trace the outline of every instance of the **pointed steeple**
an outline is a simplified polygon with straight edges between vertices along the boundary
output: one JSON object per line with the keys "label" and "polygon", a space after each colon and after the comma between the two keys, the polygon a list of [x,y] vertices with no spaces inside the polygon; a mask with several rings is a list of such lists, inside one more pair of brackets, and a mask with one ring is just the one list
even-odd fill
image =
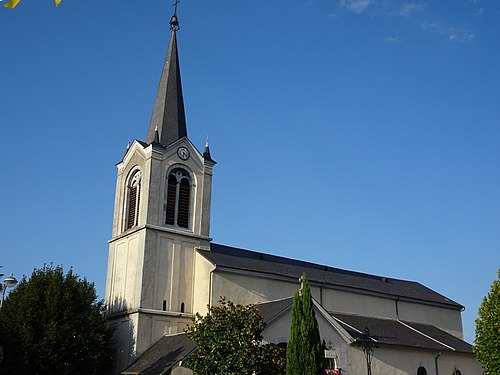
{"label": "pointed steeple", "polygon": [[187,135],[186,121],[182,91],[181,80],[176,37],[176,32],[179,28],[179,22],[175,12],[170,22],[171,36],[167,53],[160,80],[146,140],[148,144],[153,143],[158,133],[160,145],[166,146]]}

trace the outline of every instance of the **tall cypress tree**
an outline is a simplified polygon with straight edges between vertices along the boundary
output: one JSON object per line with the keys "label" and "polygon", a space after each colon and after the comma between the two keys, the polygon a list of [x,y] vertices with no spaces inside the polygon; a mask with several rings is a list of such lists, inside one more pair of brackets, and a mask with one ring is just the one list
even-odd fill
{"label": "tall cypress tree", "polygon": [[298,290],[294,296],[293,304],[292,309],[292,320],[290,332],[290,337],[287,345],[286,362],[286,375],[301,375],[302,364],[301,361],[301,346],[302,348],[301,339],[300,329],[301,313],[302,308],[301,305],[301,298]]}
{"label": "tall cypress tree", "polygon": [[310,289],[307,277],[304,273],[301,279],[301,289],[294,296],[294,301],[292,309],[292,319],[290,337],[287,348],[287,356],[286,375],[319,375],[323,373],[323,355],[322,351],[318,325],[315,315]]}

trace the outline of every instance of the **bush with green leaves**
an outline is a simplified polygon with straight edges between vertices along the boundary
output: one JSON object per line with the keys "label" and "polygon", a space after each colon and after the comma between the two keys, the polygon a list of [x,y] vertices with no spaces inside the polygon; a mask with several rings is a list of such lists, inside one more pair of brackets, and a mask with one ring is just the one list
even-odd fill
{"label": "bush with green leaves", "polygon": [[197,313],[192,325],[186,331],[189,338],[195,342],[197,350],[188,358],[188,365],[196,375],[246,375],[258,374],[279,375],[284,374],[284,349],[278,347],[271,344],[262,344],[262,334],[265,324],[256,307],[252,305],[237,305],[222,298],[217,306],[209,306],[209,312],[205,317]]}

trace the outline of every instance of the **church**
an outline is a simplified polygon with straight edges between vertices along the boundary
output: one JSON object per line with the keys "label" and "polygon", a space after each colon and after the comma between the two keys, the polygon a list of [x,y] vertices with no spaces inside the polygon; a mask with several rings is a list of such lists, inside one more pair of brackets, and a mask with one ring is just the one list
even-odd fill
{"label": "church", "polygon": [[[463,341],[461,314],[464,306],[416,282],[355,272],[214,243],[210,235],[210,222],[212,179],[216,164],[211,155],[208,141],[201,152],[188,138],[177,44],[178,19],[175,13],[170,22],[171,35],[146,138],[132,141],[118,165],[112,232],[110,241],[105,296],[110,324],[115,330],[115,374],[192,374],[182,363],[195,348],[183,332],[196,313],[206,314],[208,305],[216,304],[222,295],[235,303],[256,305],[267,324],[263,337],[266,342],[281,344],[288,342],[291,317],[292,296],[300,286],[299,277],[306,272],[310,283],[321,336],[326,343],[333,373],[351,375],[366,374],[368,359],[373,373],[390,375],[415,374],[482,374],[481,365],[473,358],[471,345]],[[362,347],[368,341],[374,349],[369,359]]]}

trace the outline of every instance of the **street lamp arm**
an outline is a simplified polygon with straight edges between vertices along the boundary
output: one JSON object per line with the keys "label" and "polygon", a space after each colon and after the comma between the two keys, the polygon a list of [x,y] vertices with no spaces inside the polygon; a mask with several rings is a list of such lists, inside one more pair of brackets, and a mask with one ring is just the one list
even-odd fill
{"label": "street lamp arm", "polygon": [[0,285],[2,294],[1,293],[0,308],[0,312],[3,306],[5,295],[7,288],[11,288],[17,285],[18,281],[17,280],[13,275],[14,274],[10,274],[9,277],[5,278],[3,282],[4,283]]}

